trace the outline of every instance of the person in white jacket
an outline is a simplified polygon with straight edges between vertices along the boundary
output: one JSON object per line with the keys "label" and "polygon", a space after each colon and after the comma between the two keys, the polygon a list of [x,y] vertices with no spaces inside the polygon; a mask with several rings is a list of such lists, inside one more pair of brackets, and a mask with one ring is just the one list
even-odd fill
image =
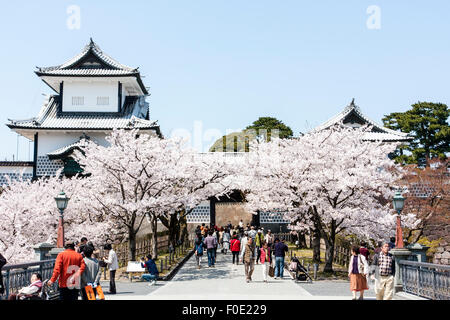
{"label": "person in white jacket", "polygon": [[360,292],[359,300],[363,300],[364,294],[364,290],[368,290],[367,280],[367,276],[369,272],[369,266],[365,256],[359,254],[359,247],[355,246],[352,249],[352,255],[349,262],[348,275],[350,278],[350,289],[352,292],[352,300],[356,300],[356,292]]}
{"label": "person in white jacket", "polygon": [[248,241],[248,235],[247,231],[245,231],[243,236],[240,240],[240,260],[242,261],[244,254],[245,248]]}
{"label": "person in white jacket", "polygon": [[109,269],[110,273],[110,282],[109,293],[112,294],[116,294],[116,290],[115,279],[116,270],[119,268],[117,255],[115,251],[112,248],[111,244],[107,244],[104,246],[104,250],[110,251],[108,253],[108,257],[107,259],[103,258],[103,261],[108,264]]}

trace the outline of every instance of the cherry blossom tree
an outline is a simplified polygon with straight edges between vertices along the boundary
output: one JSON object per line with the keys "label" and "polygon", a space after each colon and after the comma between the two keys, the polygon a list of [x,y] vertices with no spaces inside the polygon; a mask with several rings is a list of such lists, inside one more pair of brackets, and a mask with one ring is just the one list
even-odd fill
{"label": "cherry blossom tree", "polygon": [[[283,140],[275,140],[268,143],[251,145],[250,165],[251,169],[249,183],[250,189],[247,206],[250,210],[283,211],[286,218],[295,223],[292,229],[303,230],[310,228],[317,231],[326,243],[326,257],[325,272],[331,272],[336,235],[340,233],[354,234],[363,238],[373,237],[378,239],[393,231],[395,226],[395,218],[386,199],[391,199],[393,194],[392,188],[402,172],[387,156],[396,146],[377,142],[363,141],[364,133],[371,129],[367,127],[356,129],[337,126],[330,129],[307,134],[297,139]],[[404,215],[402,220],[406,226],[417,223],[413,215]]]}
{"label": "cherry blossom tree", "polygon": [[184,150],[184,159],[178,165],[183,171],[189,173],[180,178],[172,186],[172,193],[184,195],[181,199],[188,196],[189,204],[186,200],[175,203],[170,207],[167,207],[168,211],[164,214],[159,216],[159,220],[169,229],[169,238],[172,245],[175,246],[181,235],[187,236],[186,223],[186,218],[199,203],[212,197],[218,197],[232,191],[235,185],[233,173],[236,168],[229,162],[225,161],[221,154],[199,154],[192,150]]}
{"label": "cherry blossom tree", "polygon": [[0,250],[11,264],[33,260],[34,255],[33,246],[41,242],[56,243],[59,214],[54,198],[62,189],[70,198],[67,208],[64,212],[65,238],[74,240],[86,236],[95,243],[103,241],[111,227],[108,222],[96,221],[80,209],[84,200],[83,196],[82,181],[76,177],[71,179],[52,177],[48,178],[40,178],[33,182],[26,180],[14,180],[8,179],[7,185],[3,186],[3,191],[0,195],[0,210],[2,214],[0,218]]}
{"label": "cherry blossom tree", "polygon": [[81,151],[76,152],[76,158],[87,174],[91,175],[84,182],[86,189],[95,191],[87,195],[90,201],[85,201],[88,205],[84,209],[100,219],[111,221],[118,228],[126,228],[129,245],[129,260],[135,260],[136,242],[136,236],[147,216],[152,228],[152,254],[157,258],[157,238],[156,233],[158,220],[162,221],[169,226],[169,231],[173,231],[169,223],[174,215],[178,215],[187,208],[193,208],[208,197],[222,194],[228,190],[223,179],[228,175],[226,168],[198,158],[195,151],[184,147],[184,141],[177,139],[163,139],[134,130],[114,130],[106,139],[109,146],[103,146],[90,141],[85,141]]}

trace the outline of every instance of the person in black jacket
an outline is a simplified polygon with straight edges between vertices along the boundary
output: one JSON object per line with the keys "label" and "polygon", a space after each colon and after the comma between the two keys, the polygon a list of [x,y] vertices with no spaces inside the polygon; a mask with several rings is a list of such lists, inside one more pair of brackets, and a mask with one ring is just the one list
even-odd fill
{"label": "person in black jacket", "polygon": [[0,295],[3,295],[5,291],[5,287],[3,283],[2,271],[2,267],[7,263],[7,261],[1,253],[0,256]]}

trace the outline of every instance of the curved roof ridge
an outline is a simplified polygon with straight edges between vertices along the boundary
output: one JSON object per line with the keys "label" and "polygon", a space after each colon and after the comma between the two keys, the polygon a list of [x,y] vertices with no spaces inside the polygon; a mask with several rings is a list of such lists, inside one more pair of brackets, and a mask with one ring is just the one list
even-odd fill
{"label": "curved roof ridge", "polygon": [[76,55],[60,65],[48,67],[38,67],[39,71],[43,72],[47,71],[62,70],[69,69],[78,62],[91,52],[99,59],[106,64],[111,67],[115,69],[119,69],[127,71],[132,71],[136,72],[138,68],[134,68],[120,63],[116,60],[107,54],[103,52],[97,44],[90,37],[90,42],[86,45],[84,47],[81,52]]}
{"label": "curved roof ridge", "polygon": [[388,133],[389,133],[402,136],[408,136],[408,133],[393,130],[385,127],[379,124],[375,121],[369,118],[363,114],[360,108],[360,107],[355,105],[355,107],[353,110],[358,113],[359,117],[360,116],[365,120],[372,125],[385,131]]}
{"label": "curved roof ridge", "polygon": [[343,124],[342,122],[345,118],[350,112],[354,111],[365,121],[370,125],[379,129],[383,131],[384,133],[391,134],[405,138],[406,138],[410,135],[407,133],[393,130],[385,127],[379,124],[362,113],[361,108],[355,104],[355,100],[354,97],[350,104],[346,106],[343,110],[325,122],[313,129],[312,131],[318,131],[326,129],[333,125],[338,123]]}

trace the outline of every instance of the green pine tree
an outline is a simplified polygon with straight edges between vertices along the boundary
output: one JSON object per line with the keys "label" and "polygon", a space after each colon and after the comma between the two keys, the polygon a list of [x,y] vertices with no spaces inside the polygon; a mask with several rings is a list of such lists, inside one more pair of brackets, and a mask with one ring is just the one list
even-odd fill
{"label": "green pine tree", "polygon": [[412,109],[402,113],[397,112],[387,115],[382,119],[385,127],[395,130],[409,133],[414,139],[407,145],[400,146],[395,152],[395,160],[403,164],[420,163],[429,159],[436,158],[445,159],[450,151],[450,127],[448,121],[450,115],[450,111],[447,105],[441,103],[421,102],[412,105]]}

